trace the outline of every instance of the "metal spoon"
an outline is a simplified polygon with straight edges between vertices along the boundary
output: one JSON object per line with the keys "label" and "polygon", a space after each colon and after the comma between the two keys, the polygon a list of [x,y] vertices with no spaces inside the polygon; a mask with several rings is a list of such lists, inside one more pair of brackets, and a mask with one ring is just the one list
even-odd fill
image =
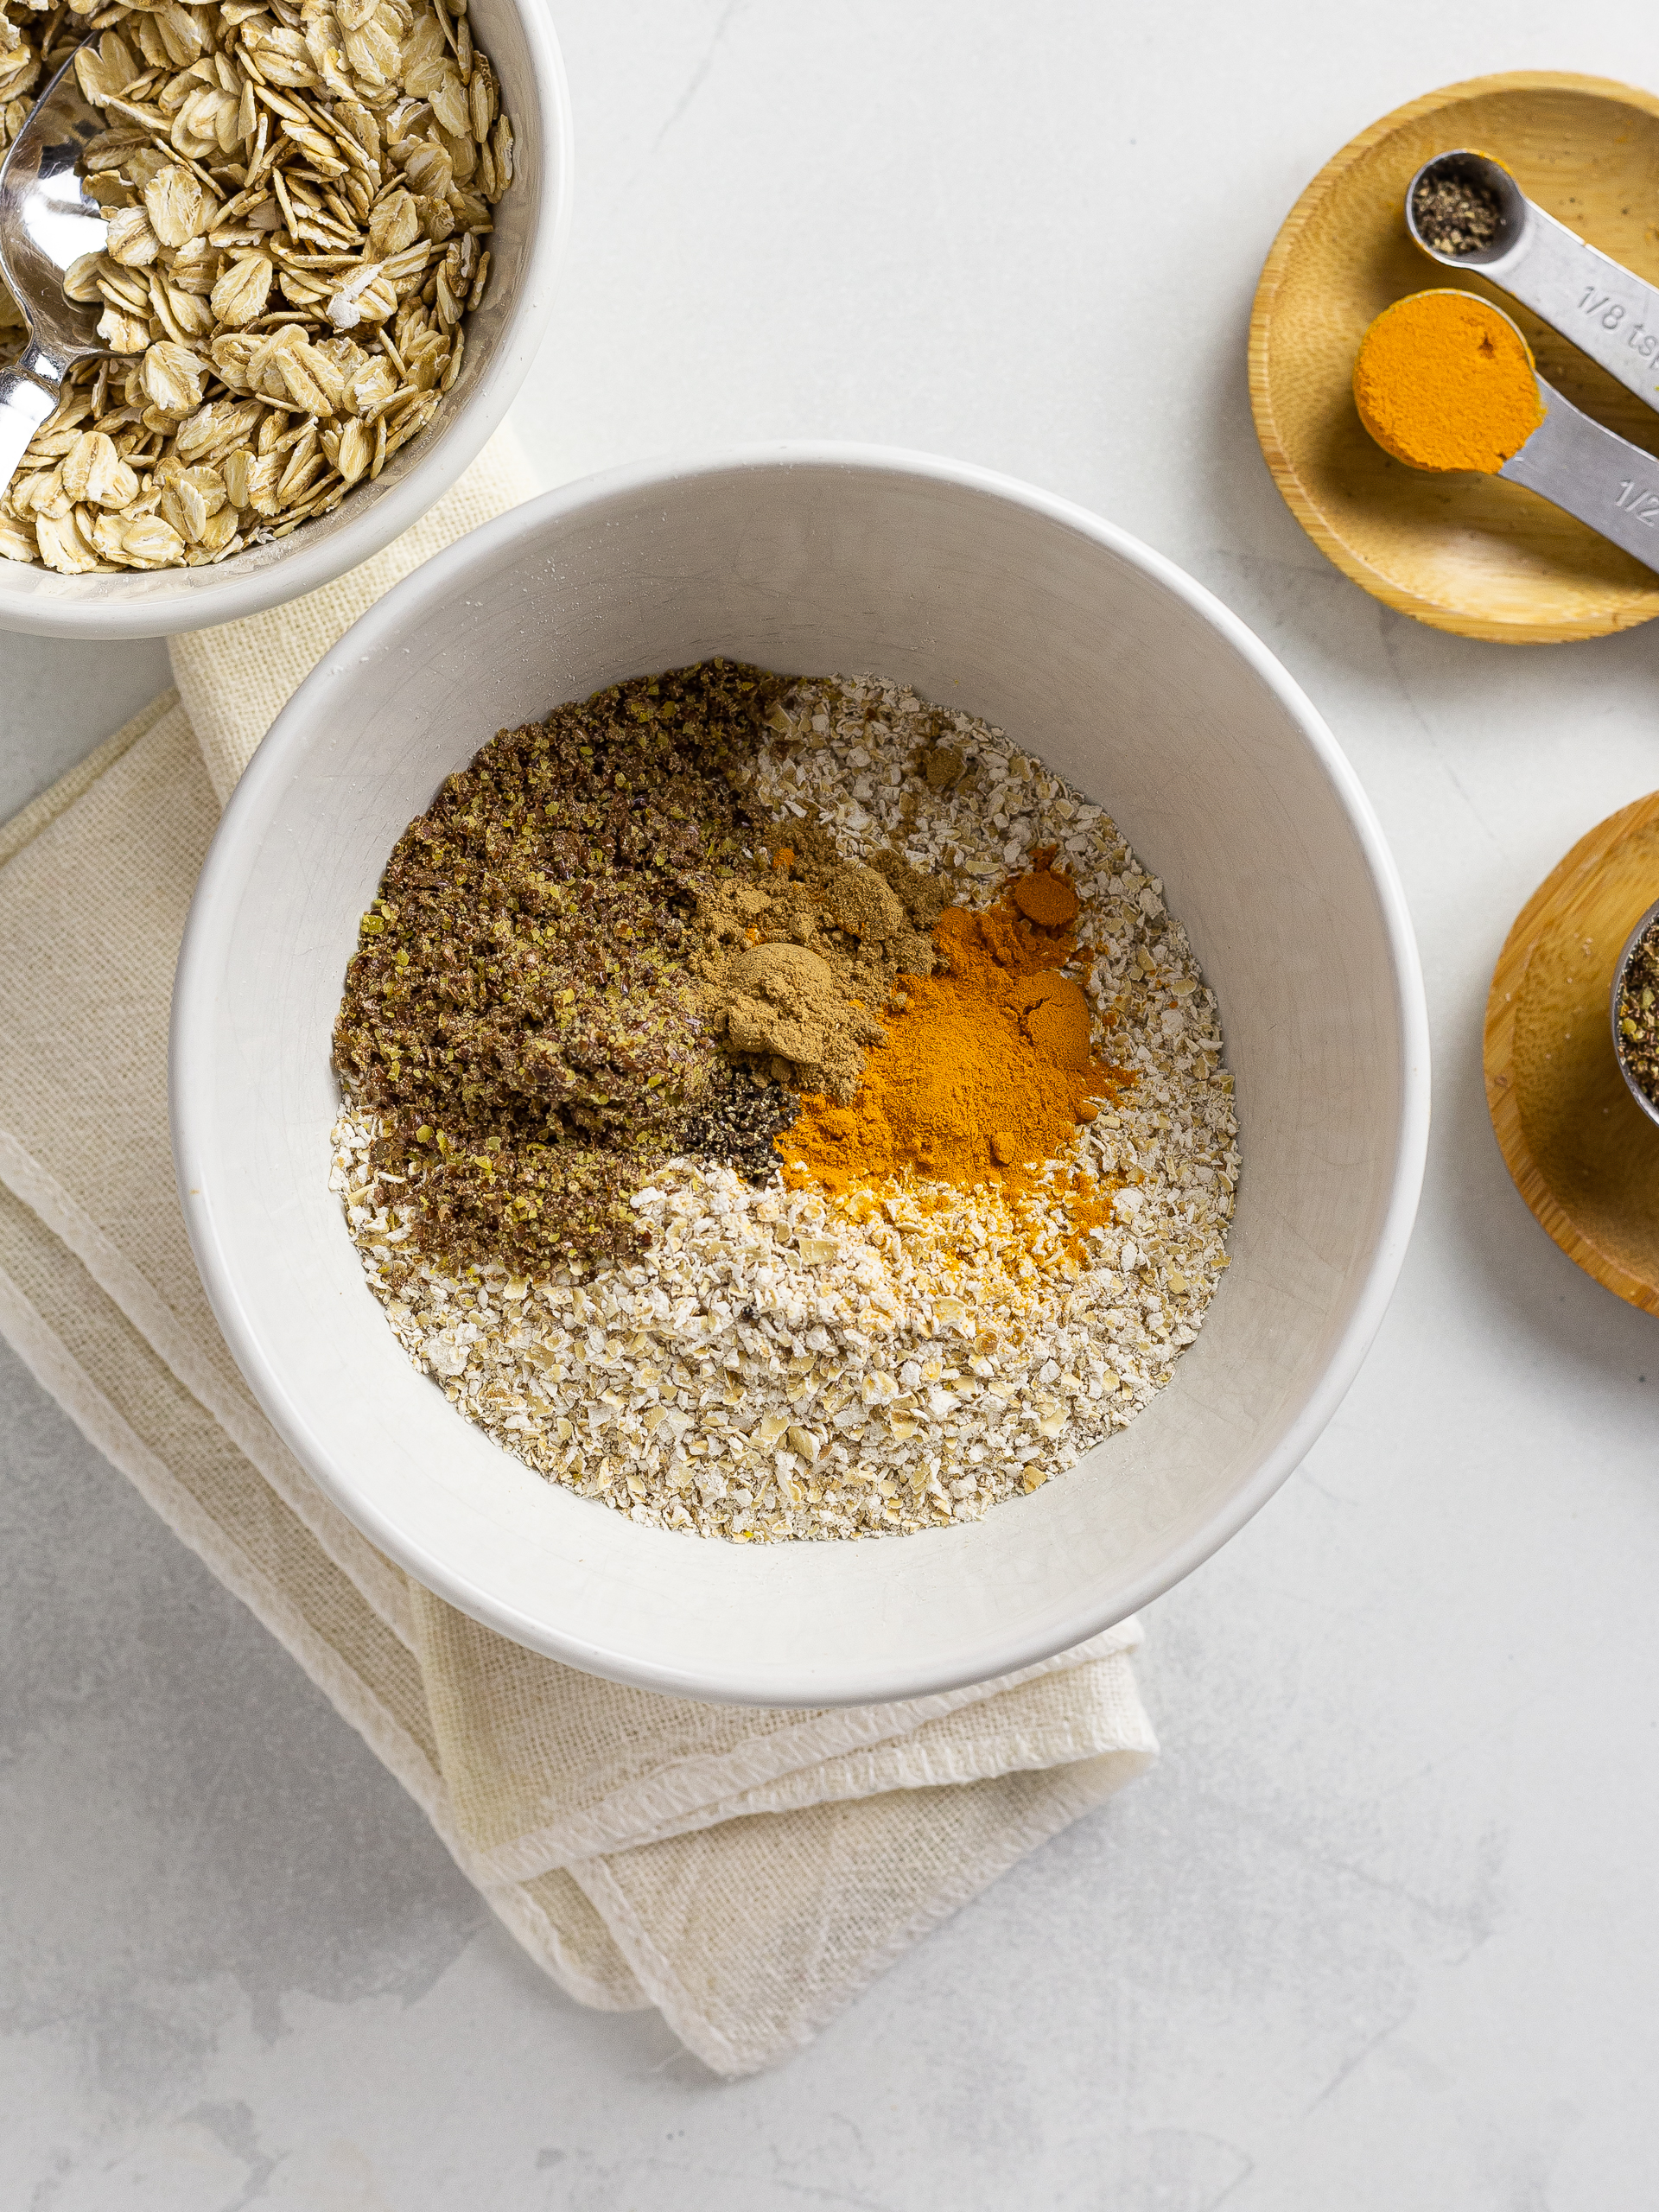
{"label": "metal spoon", "polygon": [[[1384,310],[1366,333],[1355,375],[1359,376],[1375,334],[1404,309],[1431,310],[1431,318],[1471,307],[1509,329],[1514,340],[1516,369],[1532,378],[1544,416],[1517,450],[1498,465],[1467,463],[1534,491],[1587,524],[1650,569],[1659,571],[1659,460],[1586,416],[1539,375],[1522,333],[1501,310],[1474,296],[1446,289],[1418,294]],[[1425,395],[1438,411],[1439,425],[1466,438],[1465,451],[1480,452],[1487,394],[1465,377],[1433,384]],[[1408,435],[1371,426],[1372,433],[1385,449],[1410,466],[1434,467],[1443,464],[1418,459]]]}
{"label": "metal spoon", "polygon": [[87,143],[106,127],[104,119],[82,95],[71,57],[48,85],[0,166],[0,272],[14,294],[29,327],[29,341],[17,362],[0,372],[0,489],[5,487],[32,436],[58,404],[64,376],[77,361],[108,351],[96,332],[102,302],[82,306],[65,297],[64,278],[75,260],[105,248],[108,230],[104,209],[84,191],[80,166]]}
{"label": "metal spoon", "polygon": [[[1440,266],[1462,272],[1473,269],[1540,316],[1650,406],[1659,409],[1659,291],[1584,240],[1526,197],[1507,168],[1490,156],[1465,149],[1442,152],[1419,168],[1406,189],[1407,225],[1414,243]],[[1493,196],[1499,209],[1497,230],[1490,245],[1460,254],[1430,245],[1418,226],[1415,205],[1419,187],[1424,182],[1465,182]]]}
{"label": "metal spoon", "polygon": [[1611,540],[1650,569],[1659,571],[1659,460],[1592,420],[1538,376],[1538,391],[1547,410],[1544,422],[1497,474],[1536,492]]}

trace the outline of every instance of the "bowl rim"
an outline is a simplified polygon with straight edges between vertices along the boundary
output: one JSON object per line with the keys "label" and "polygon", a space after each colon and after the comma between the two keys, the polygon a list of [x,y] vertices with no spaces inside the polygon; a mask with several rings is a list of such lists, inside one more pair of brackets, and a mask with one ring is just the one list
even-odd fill
{"label": "bowl rim", "polygon": [[124,601],[118,596],[83,600],[0,592],[0,632],[111,641],[158,637],[209,628],[275,608],[324,587],[366,561],[423,518],[455,484],[506,416],[531,367],[550,321],[570,231],[574,180],[573,121],[567,73],[550,10],[540,0],[512,0],[526,42],[543,120],[543,180],[537,219],[520,288],[494,359],[499,369],[492,384],[472,395],[451,416],[442,441],[353,520],[327,537],[310,541],[297,532],[293,550],[257,572],[216,571],[214,582],[182,590],[172,600]]}
{"label": "bowl rim", "polygon": [[175,986],[169,1050],[170,1107],[181,1205],[208,1300],[238,1366],[283,1442],[357,1528],[427,1588],[504,1637],[581,1669],[658,1692],[724,1703],[756,1702],[758,1693],[738,1676],[639,1662],[531,1618],[448,1565],[367,1503],[264,1353],[246,1312],[196,1164],[207,1157],[214,1114],[208,1085],[194,1079],[211,1056],[217,976],[247,873],[288,779],[291,758],[309,742],[315,707],[337,675],[399,633],[406,608],[461,593],[467,572],[552,524],[709,476],[797,468],[903,476],[1000,499],[1101,545],[1164,588],[1219,633],[1281,704],[1312,748],[1351,826],[1375,889],[1394,982],[1402,1078],[1388,1193],[1351,1313],[1305,1403],[1252,1475],[1192,1534],[1134,1582],[1073,1606],[1058,1629],[1009,1632],[964,1672],[914,1662],[832,1687],[818,1674],[783,1693],[774,1679],[763,1695],[767,1706],[884,1702],[927,1695],[1036,1666],[1124,1619],[1200,1567],[1254,1516],[1298,1466],[1344,1396],[1385,1313],[1409,1243],[1425,1167],[1430,1109],[1428,1020],[1420,960],[1402,885],[1380,824],[1357,774],[1306,694],[1236,614],[1166,556],[1081,505],[993,470],[921,452],[856,442],[788,441],[654,458],[601,472],[540,496],[467,534],[394,587],[326,655],[275,722],[228,804],[208,854],[186,924]]}

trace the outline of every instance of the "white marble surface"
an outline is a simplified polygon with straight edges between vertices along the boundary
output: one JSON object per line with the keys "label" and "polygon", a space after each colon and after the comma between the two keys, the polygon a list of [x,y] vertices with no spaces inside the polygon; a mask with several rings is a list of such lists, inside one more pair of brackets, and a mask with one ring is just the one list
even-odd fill
{"label": "white marble surface", "polygon": [[[576,238],[556,332],[518,415],[547,482],[666,448],[798,433],[891,440],[978,459],[1088,502],[1193,569],[1274,645],[1332,721],[1393,838],[1421,937],[1437,1050],[1436,1126],[1420,1230],[1391,1315],[1352,1395],[1301,1473],[1232,1547],[1152,1611],[1144,1676],[1166,1748],[1154,1774],[1033,1859],[918,1949],[790,2068],[733,2088],[707,2078],[652,2016],[590,2016],[551,1991],[496,1929],[410,1803],[287,1659],[6,1359],[0,1542],[0,2202],[37,2212],[744,2212],[798,2205],[1147,2212],[1617,2212],[1652,2204],[1659,1544],[1656,1326],[1583,1279],[1534,1226],[1500,1166],[1480,1096],[1479,1021],[1490,968],[1514,911],[1573,836],[1659,779],[1659,626],[1597,645],[1507,650],[1446,639],[1385,613],[1323,563],[1281,507],[1249,432],[1243,346],[1255,270],[1302,182],[1356,129],[1417,92],[1484,70],[1538,66],[1659,79],[1650,10],[1618,4],[1335,10],[1300,0],[1153,10],[977,0],[562,0],[580,137]],[[52,779],[156,687],[160,648],[81,649],[4,639],[0,811]]]}

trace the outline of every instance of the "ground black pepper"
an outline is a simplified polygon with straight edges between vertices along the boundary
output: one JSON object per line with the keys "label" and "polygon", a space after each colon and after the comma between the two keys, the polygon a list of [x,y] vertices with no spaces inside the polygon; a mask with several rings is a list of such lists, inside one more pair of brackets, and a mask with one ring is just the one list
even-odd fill
{"label": "ground black pepper", "polygon": [[1497,197],[1485,184],[1468,176],[1444,175],[1423,178],[1417,186],[1412,202],[1412,213],[1421,236],[1436,251],[1459,257],[1472,254],[1491,245],[1497,232],[1503,212]]}
{"label": "ground black pepper", "polygon": [[631,680],[491,741],[404,833],[362,925],[334,1033],[334,1060],[350,1103],[380,1118],[372,1168],[405,1181],[399,1196],[416,1209],[405,1250],[454,1270],[496,1262],[534,1280],[569,1257],[623,1257],[641,1249],[642,1235],[625,1202],[658,1161],[685,1148],[686,1133],[726,1065],[698,1017],[699,988],[685,966],[695,904],[755,841],[765,823],[736,788],[762,719],[793,680],[715,659],[690,669]]}
{"label": "ground black pepper", "polygon": [[773,1140],[792,1126],[800,1111],[800,1099],[791,1090],[723,1060],[712,1071],[708,1088],[684,1127],[680,1141],[683,1152],[710,1166],[730,1166],[753,1186],[764,1186],[777,1175],[780,1160]]}
{"label": "ground black pepper", "polygon": [[1619,1049],[1624,1064],[1645,1096],[1659,1108],[1659,922],[1650,925],[1634,950],[1625,969],[1618,1005]]}

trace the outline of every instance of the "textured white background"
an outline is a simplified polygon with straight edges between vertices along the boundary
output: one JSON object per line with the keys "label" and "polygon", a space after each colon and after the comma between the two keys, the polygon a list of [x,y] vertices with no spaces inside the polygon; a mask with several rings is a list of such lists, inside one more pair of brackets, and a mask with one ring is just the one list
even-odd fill
{"label": "textured white background", "polygon": [[[0,1506],[0,2202],[32,2211],[741,2212],[792,2206],[1105,2212],[1618,2212],[1653,2204],[1659,1538],[1656,1326],[1582,1278],[1532,1224],[1498,1161],[1481,1100],[1478,1026],[1491,966],[1514,912],[1573,837],[1659,780],[1659,626],[1595,645],[1506,650],[1445,639],[1385,613],[1322,563],[1278,502],[1249,430],[1243,348],[1253,282],[1279,221],[1311,173],[1374,116],[1435,85],[1491,69],[1549,66],[1659,82],[1652,10],[1635,5],[1198,4],[1161,10],[966,0],[561,0],[579,136],[575,240],[555,330],[517,414],[546,483],[670,448],[819,434],[924,446],[1001,467],[1089,504],[1186,565],[1255,626],[1309,690],[1357,766],[1395,848],[1421,935],[1434,1029],[1437,1119],[1420,1228],[1390,1318],[1350,1399],[1301,1473],[1232,1547],[1152,1611],[1144,1674],[1166,1751],[1154,1775],[1026,1864],[912,1955],[791,2067],[735,2088],[711,2082],[652,2017],[585,2014],[544,1984],[496,1930],[412,1807],[287,1660],[8,1360]],[[83,754],[165,680],[162,650],[3,641],[0,815]]]}

